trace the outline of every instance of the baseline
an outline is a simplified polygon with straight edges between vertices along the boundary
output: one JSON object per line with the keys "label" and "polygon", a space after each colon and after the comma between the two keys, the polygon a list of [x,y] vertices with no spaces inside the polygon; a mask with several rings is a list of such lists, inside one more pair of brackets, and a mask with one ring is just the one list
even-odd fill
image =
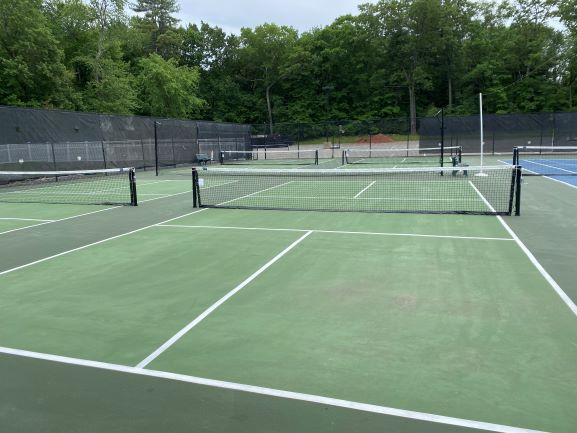
{"label": "baseline", "polygon": [[156,378],[248,393],[262,395],[270,397],[294,400],[372,413],[441,424],[470,428],[475,430],[488,431],[499,433],[547,433],[542,431],[458,418],[376,405],[295,392],[197,377],[114,364],[41,353],[3,347],[0,347],[0,353],[25,358],[29,358],[64,364]]}

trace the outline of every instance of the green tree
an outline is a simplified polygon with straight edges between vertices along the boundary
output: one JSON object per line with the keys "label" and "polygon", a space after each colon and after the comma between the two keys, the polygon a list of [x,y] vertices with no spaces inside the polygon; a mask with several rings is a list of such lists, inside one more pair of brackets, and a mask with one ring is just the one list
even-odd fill
{"label": "green tree", "polygon": [[71,76],[66,69],[63,63],[63,53],[50,29],[46,18],[41,9],[42,4],[40,0],[3,0],[0,4],[0,83],[0,103],[23,105],[74,108],[74,98],[71,85]]}
{"label": "green tree", "polygon": [[136,0],[132,7],[133,12],[144,14],[138,18],[138,22],[142,30],[150,36],[150,51],[164,55],[163,51],[167,46],[169,47],[174,44],[176,36],[175,32],[175,28],[179,20],[172,15],[179,11],[179,6],[176,0]]}
{"label": "green tree", "polygon": [[166,61],[156,54],[152,54],[139,62],[141,71],[138,77],[140,92],[141,113],[150,115],[179,118],[189,118],[198,114],[204,102],[197,96],[199,80],[199,73],[197,69],[177,65],[177,62],[173,59]]}
{"label": "green tree", "polygon": [[240,41],[241,49],[239,53],[239,60],[244,78],[252,83],[254,90],[263,92],[265,96],[270,133],[273,134],[272,88],[287,77],[295,65],[288,65],[288,57],[298,38],[298,33],[293,28],[271,24],[264,24],[253,29],[245,28],[241,29]]}
{"label": "green tree", "polygon": [[138,105],[136,86],[134,77],[129,73],[125,64],[108,59],[101,60],[101,78],[98,80],[94,80],[89,83],[84,93],[84,98],[86,109],[90,111],[120,114],[130,114],[134,113]]}

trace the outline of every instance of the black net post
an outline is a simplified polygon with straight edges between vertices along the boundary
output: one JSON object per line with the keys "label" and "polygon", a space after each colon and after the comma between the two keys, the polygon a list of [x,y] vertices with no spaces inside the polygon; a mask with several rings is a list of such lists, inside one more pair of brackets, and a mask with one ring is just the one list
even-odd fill
{"label": "black net post", "polygon": [[519,166],[519,148],[517,147],[515,147],[513,151],[513,165],[518,166]]}
{"label": "black net post", "polygon": [[131,204],[132,206],[136,206],[138,205],[137,194],[136,184],[135,173],[135,169],[131,168],[129,172],[130,192],[131,200]]}
{"label": "black net post", "polygon": [[198,173],[196,169],[197,168],[192,168],[192,178],[193,200],[193,208],[199,208],[201,205],[200,200],[199,187],[198,178],[199,180]]}
{"label": "black net post", "polygon": [[520,216],[521,212],[521,200],[522,178],[522,167],[517,165],[516,170],[516,190],[515,194],[516,198],[515,207],[515,216]]}

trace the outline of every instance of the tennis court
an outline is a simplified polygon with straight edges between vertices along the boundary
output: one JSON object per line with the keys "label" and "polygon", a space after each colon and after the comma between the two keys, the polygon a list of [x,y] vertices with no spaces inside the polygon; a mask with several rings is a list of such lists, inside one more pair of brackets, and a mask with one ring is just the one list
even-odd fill
{"label": "tennis court", "polygon": [[[383,432],[572,432],[577,424],[575,405],[577,398],[577,324],[573,288],[559,287],[550,274],[571,281],[563,269],[544,269],[509,226],[535,223],[538,191],[529,186],[526,217],[365,213],[194,208],[190,171],[182,169],[177,173],[136,173],[139,207],[0,202],[0,236],[3,246],[0,263],[0,370],[2,374],[0,425],[4,431],[87,431]],[[276,202],[307,197],[346,197],[346,203],[382,202],[391,200],[359,200],[400,192],[385,188],[385,181],[320,182],[286,178],[270,186],[251,182],[250,197],[269,200],[272,186]],[[472,176],[437,176],[445,194],[456,187],[468,205],[490,210],[496,200],[474,183],[486,180]],[[217,176],[200,185],[200,197],[221,200],[220,191],[247,186],[242,179]],[[442,191],[433,184],[424,194],[411,199],[427,203]],[[546,179],[535,179],[534,185],[549,188],[564,188]],[[564,251],[577,253],[572,243]],[[566,188],[565,199],[576,191]]]}
{"label": "tennis court", "polygon": [[518,165],[522,165],[524,170],[528,176],[543,176],[572,187],[577,187],[577,147],[565,146],[527,146],[518,148],[515,158]]}

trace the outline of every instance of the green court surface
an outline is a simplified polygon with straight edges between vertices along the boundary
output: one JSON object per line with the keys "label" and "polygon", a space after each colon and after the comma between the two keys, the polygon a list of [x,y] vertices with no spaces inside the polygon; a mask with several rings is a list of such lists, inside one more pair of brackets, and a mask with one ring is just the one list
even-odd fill
{"label": "green court surface", "polygon": [[541,178],[526,181],[523,216],[515,217],[236,210],[192,208],[190,170],[183,169],[156,177],[151,173],[136,173],[140,206],[126,207],[0,203],[0,376],[0,431],[15,432],[367,432],[573,432],[577,423],[577,311],[573,264],[577,252],[573,211],[577,190]]}

